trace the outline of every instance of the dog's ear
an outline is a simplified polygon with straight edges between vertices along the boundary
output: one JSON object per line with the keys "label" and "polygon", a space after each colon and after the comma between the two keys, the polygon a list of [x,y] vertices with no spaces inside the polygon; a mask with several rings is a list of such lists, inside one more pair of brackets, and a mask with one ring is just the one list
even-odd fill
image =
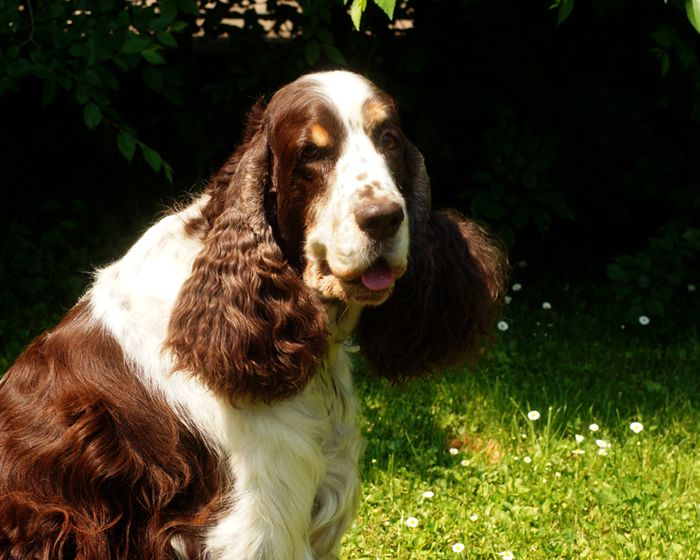
{"label": "dog's ear", "polygon": [[203,380],[209,388],[235,402],[242,399],[270,402],[291,396],[304,388],[327,349],[329,333],[326,318],[315,298],[286,260],[274,237],[265,209],[265,197],[272,190],[271,155],[261,105],[253,112],[243,145],[219,172],[207,189],[210,197],[203,213],[207,224],[201,251],[195,259],[191,274],[184,283],[173,309],[166,348],[172,352],[175,368],[189,372]]}
{"label": "dog's ear", "polygon": [[406,273],[397,281],[392,295],[382,305],[365,309],[357,331],[359,344],[371,368],[380,375],[396,382],[465,363],[481,354],[483,340],[492,338],[492,328],[505,282],[506,262],[501,245],[481,227],[453,212],[435,212],[430,209],[430,185],[421,154],[407,141],[405,152],[405,188],[409,213],[410,241],[409,265]]}

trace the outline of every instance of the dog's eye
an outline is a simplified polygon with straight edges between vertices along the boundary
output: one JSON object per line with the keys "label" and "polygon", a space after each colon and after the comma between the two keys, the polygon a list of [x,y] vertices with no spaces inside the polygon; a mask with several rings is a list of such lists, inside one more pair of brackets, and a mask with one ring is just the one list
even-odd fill
{"label": "dog's eye", "polygon": [[317,157],[319,153],[319,149],[313,145],[309,145],[304,148],[301,153],[302,158],[308,160],[313,159]]}
{"label": "dog's eye", "polygon": [[396,148],[398,143],[396,138],[393,134],[385,133],[381,139],[382,147],[388,150],[392,150]]}

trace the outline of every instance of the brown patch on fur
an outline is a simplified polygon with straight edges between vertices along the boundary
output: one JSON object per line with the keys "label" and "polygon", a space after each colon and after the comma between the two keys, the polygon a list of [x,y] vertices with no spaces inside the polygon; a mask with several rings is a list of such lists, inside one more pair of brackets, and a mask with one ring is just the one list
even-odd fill
{"label": "brown patch on fur", "polygon": [[365,103],[362,110],[363,112],[364,122],[369,124],[370,127],[373,128],[383,123],[393,116],[393,106],[387,106],[387,103],[377,98],[370,98]]}
{"label": "brown patch on fur", "polygon": [[219,457],[204,445],[201,435],[186,427],[170,407],[144,388],[128,365],[117,341],[90,321],[87,303],[81,301],[58,326],[37,338],[7,373],[0,390],[0,560],[47,558],[79,560],[115,560],[128,559],[169,560],[173,557],[171,539],[176,534],[192,559],[203,553],[202,530],[216,512],[225,483],[219,472]]}
{"label": "brown patch on fur", "polygon": [[499,442],[493,439],[480,438],[476,436],[471,437],[453,438],[445,440],[445,446],[447,450],[453,448],[473,454],[478,454],[483,453],[491,463],[499,462],[502,456],[502,448]]}
{"label": "brown patch on fur", "polygon": [[314,124],[311,128],[311,138],[314,143],[319,147],[323,148],[329,145],[331,140],[329,132],[325,128],[319,124]]}
{"label": "brown patch on fur", "polygon": [[368,184],[363,187],[363,188],[357,195],[359,199],[373,199],[375,194],[375,188]]}
{"label": "brown patch on fur", "polygon": [[280,89],[266,108],[261,102],[252,110],[242,144],[213,179],[207,191],[211,198],[203,211],[208,227],[203,246],[173,308],[166,347],[173,353],[176,367],[197,376],[211,389],[234,403],[240,399],[271,402],[291,397],[302,390],[314,374],[327,349],[329,335],[327,319],[320,304],[299,276],[305,216],[330,173],[323,162],[303,165],[298,160],[308,122],[319,122],[335,139],[334,122],[323,99],[315,93],[313,80],[305,80]]}

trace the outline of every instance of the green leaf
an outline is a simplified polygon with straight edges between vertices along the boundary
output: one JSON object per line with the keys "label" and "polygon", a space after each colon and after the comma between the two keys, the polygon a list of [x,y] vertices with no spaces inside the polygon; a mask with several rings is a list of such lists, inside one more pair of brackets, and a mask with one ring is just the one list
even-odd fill
{"label": "green leaf", "polygon": [[142,76],[147,86],[155,91],[160,93],[163,88],[163,78],[162,74],[159,69],[153,66],[145,66],[142,71]]}
{"label": "green leaf", "polygon": [[332,45],[326,44],[322,44],[321,46],[323,53],[328,59],[336,64],[341,65],[347,66],[348,64],[341,51],[336,47]]}
{"label": "green leaf", "polygon": [[354,0],[350,8],[350,12],[351,18],[356,29],[359,31],[361,22],[362,15],[366,8],[367,0]]}
{"label": "green leaf", "polygon": [[574,6],[574,0],[562,0],[559,6],[558,13],[558,17],[556,26],[558,27],[562,23],[568,18],[572,11]]}
{"label": "green leaf", "polygon": [[119,90],[120,86],[119,80],[117,78],[111,71],[107,69],[102,65],[97,65],[96,70],[104,83],[109,87],[114,90]]}
{"label": "green leaf", "polygon": [[112,60],[119,69],[126,73],[130,70],[128,64],[121,58],[116,56],[112,58]]}
{"label": "green leaf", "polygon": [[396,0],[374,0],[377,5],[386,13],[389,19],[393,19],[393,16],[396,3]]}
{"label": "green leaf", "polygon": [[162,17],[156,17],[148,24],[148,29],[157,33],[163,31],[167,27],[173,22],[174,18],[170,18],[161,16]]}
{"label": "green leaf", "polygon": [[44,84],[42,92],[42,106],[48,105],[53,99],[57,91],[57,80],[47,80]]}
{"label": "green leaf", "polygon": [[169,21],[174,21],[177,16],[178,12],[178,8],[176,0],[162,0],[160,4],[160,15],[171,20]]}
{"label": "green leaf", "polygon": [[328,29],[321,27],[316,27],[315,32],[316,37],[323,43],[330,45],[334,43],[333,35]]}
{"label": "green leaf", "polygon": [[473,182],[482,185],[489,185],[493,183],[493,179],[491,175],[484,171],[477,171],[473,173],[471,178]]}
{"label": "green leaf", "polygon": [[131,163],[136,149],[136,145],[134,137],[128,132],[122,129],[117,136],[117,144],[120,151],[128,162]]}
{"label": "green leaf", "polygon": [[120,51],[120,54],[133,54],[141,52],[151,44],[151,38],[137,35],[132,32],[128,32],[124,43]]}
{"label": "green leaf", "polygon": [[172,32],[174,32],[178,33],[183,31],[188,25],[186,22],[182,21],[176,21],[170,27]]}
{"label": "green leaf", "polygon": [[144,157],[147,162],[152,168],[155,172],[159,171],[163,163],[160,154],[150,148],[141,142],[137,142],[141,148]]}
{"label": "green leaf", "polygon": [[606,270],[608,277],[612,280],[619,282],[627,282],[627,276],[623,268],[616,264],[609,264]]}
{"label": "green leaf", "polygon": [[686,0],[685,6],[688,19],[696,30],[696,31],[700,33],[700,0]]}
{"label": "green leaf", "polygon": [[102,117],[102,113],[99,107],[94,103],[90,102],[85,105],[83,112],[84,121],[87,127],[93,130],[100,124]]}
{"label": "green leaf", "polygon": [[158,65],[165,64],[165,60],[160,53],[153,49],[147,49],[140,52],[143,58],[151,64]]}
{"label": "green leaf", "polygon": [[155,33],[157,38],[163,45],[174,48],[177,48],[177,42],[173,36],[169,33],[165,31],[159,31]]}
{"label": "green leaf", "polygon": [[76,99],[78,103],[82,105],[86,104],[89,100],[90,96],[88,92],[84,89],[80,83],[78,83],[75,92]]}
{"label": "green leaf", "polygon": [[32,68],[32,73],[37,77],[44,80],[53,79],[56,77],[54,72],[48,65],[44,64],[35,64]]}
{"label": "green leaf", "polygon": [[481,214],[490,203],[490,198],[489,193],[483,192],[474,197],[471,203],[471,209],[473,213],[477,215]]}
{"label": "green leaf", "polygon": [[314,38],[306,43],[305,50],[305,58],[308,64],[313,66],[317,63],[321,56],[321,52],[319,44]]}
{"label": "green leaf", "polygon": [[199,15],[199,8],[195,0],[177,0],[177,4],[182,12],[191,15],[195,15],[195,16]]}

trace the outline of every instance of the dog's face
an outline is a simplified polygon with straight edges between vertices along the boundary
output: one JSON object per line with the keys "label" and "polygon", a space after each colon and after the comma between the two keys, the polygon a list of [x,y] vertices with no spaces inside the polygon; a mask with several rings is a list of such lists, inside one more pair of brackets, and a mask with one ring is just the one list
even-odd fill
{"label": "dog's face", "polygon": [[331,72],[304,77],[282,89],[274,96],[265,112],[273,161],[272,181],[279,234],[287,247],[299,247],[303,280],[319,297],[363,304],[380,304],[389,296],[396,280],[406,272],[409,246],[409,214],[407,206],[407,191],[414,188],[405,158],[416,157],[415,149],[406,150],[407,142],[399,126],[397,113],[391,100],[362,77],[344,72]]}

